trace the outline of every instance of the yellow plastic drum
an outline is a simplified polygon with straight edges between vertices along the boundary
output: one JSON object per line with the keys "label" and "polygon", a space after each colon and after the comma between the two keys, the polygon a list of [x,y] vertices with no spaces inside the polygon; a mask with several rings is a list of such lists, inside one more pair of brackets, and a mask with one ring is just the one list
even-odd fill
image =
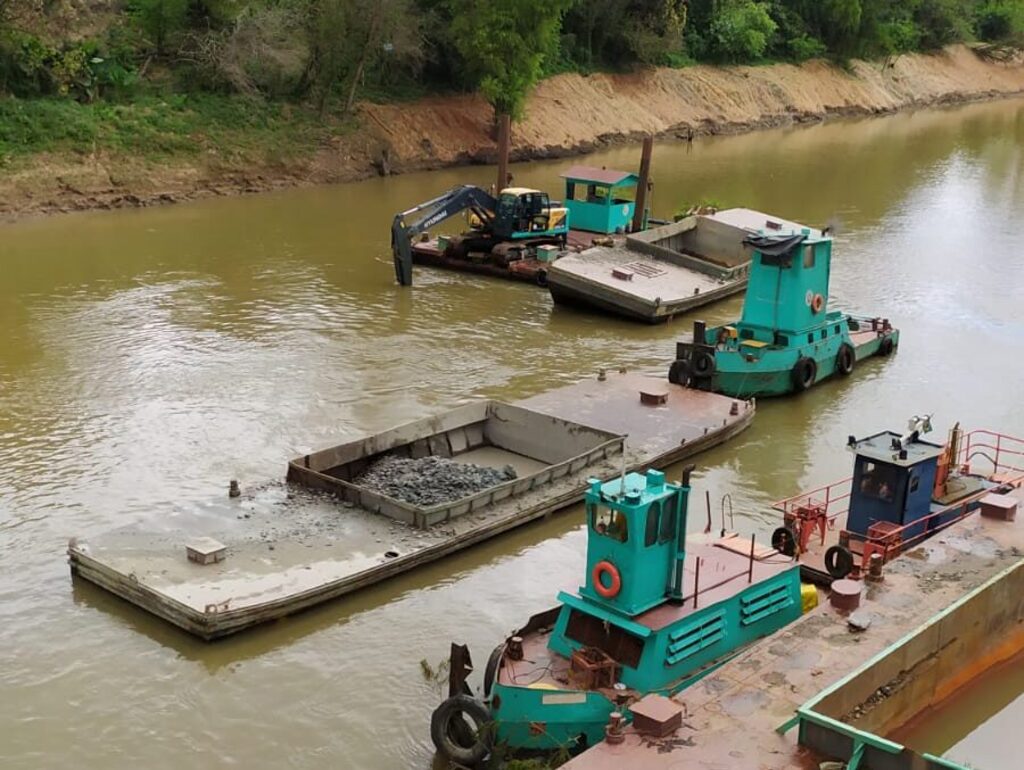
{"label": "yellow plastic drum", "polygon": [[802,612],[806,613],[815,608],[818,604],[818,594],[817,589],[814,585],[810,584],[801,583],[801,596]]}

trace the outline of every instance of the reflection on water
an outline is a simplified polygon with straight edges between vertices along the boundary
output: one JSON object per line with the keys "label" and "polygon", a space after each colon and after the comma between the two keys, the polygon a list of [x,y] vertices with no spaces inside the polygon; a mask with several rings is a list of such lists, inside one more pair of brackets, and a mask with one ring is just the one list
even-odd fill
{"label": "reflection on water", "polygon": [[[71,216],[4,227],[0,245],[0,576],[0,758],[5,768],[223,766],[397,768],[430,766],[427,717],[438,696],[420,676],[418,660],[440,661],[452,638],[468,640],[479,661],[504,634],[583,578],[579,511],[561,515],[330,606],[221,643],[203,645],[90,587],[71,584],[63,556],[66,541],[222,494],[229,477],[254,482],[283,476],[287,458],[361,432],[380,430],[479,395],[512,399],[618,364],[664,370],[676,336],[693,318],[651,328],[557,308],[535,287],[419,269],[412,291],[393,287],[388,232],[393,213],[462,181],[490,184],[492,169],[472,168],[152,210]],[[724,493],[736,503],[738,526],[765,534],[773,527],[766,502],[848,472],[845,436],[899,426],[914,412],[934,412],[939,437],[954,420],[1024,433],[1014,393],[1024,349],[1019,299],[1023,281],[1024,105],[1007,102],[656,147],[654,213],[667,217],[685,203],[706,199],[758,208],[809,224],[838,226],[832,302],[839,307],[888,314],[903,330],[899,356],[862,363],[852,379],[824,384],[799,399],[761,403],[756,425],[735,441],[700,458],[693,527],[703,528],[705,489],[717,522]],[[516,167],[516,182],[559,192],[561,162]],[[639,148],[625,147],[599,154],[587,162],[633,168]],[[736,316],[739,298],[702,311],[711,324]]]}

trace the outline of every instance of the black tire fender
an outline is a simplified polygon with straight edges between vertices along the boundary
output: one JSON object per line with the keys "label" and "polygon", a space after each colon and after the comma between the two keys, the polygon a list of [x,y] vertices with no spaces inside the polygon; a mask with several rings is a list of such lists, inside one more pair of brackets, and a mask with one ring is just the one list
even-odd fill
{"label": "black tire fender", "polygon": [[815,382],[817,378],[817,365],[814,359],[805,356],[798,359],[792,370],[792,380],[794,387],[797,392],[801,392],[811,387]]}
{"label": "black tire fender", "polygon": [[691,367],[693,376],[704,378],[712,376],[715,372],[716,366],[715,358],[714,354],[707,350],[695,350],[691,356]]}
{"label": "black tire fender", "polygon": [[824,563],[829,575],[836,579],[841,579],[846,577],[853,570],[854,562],[853,554],[845,546],[835,545],[826,550],[824,557]]}
{"label": "black tire fender", "polygon": [[882,339],[878,349],[880,356],[888,356],[893,352],[894,344],[891,336],[886,335]]}
{"label": "black tire fender", "polygon": [[542,269],[537,271],[535,278],[537,285],[541,287],[548,287],[547,269]]}
{"label": "black tire fender", "polygon": [[795,555],[797,542],[795,534],[791,528],[787,526],[783,526],[774,530],[771,537],[771,544],[774,549],[783,555],[791,557]]}
{"label": "black tire fender", "polygon": [[845,342],[840,346],[836,361],[836,371],[842,375],[846,376],[852,373],[856,360],[856,355],[853,346]]}
{"label": "black tire fender", "polygon": [[[449,761],[470,767],[480,764],[491,751],[491,715],[486,705],[468,694],[459,694],[445,700],[433,713],[431,717],[430,730],[431,738],[438,752]],[[468,717],[475,725],[475,730],[470,731],[463,717]]]}
{"label": "black tire fender", "polygon": [[690,377],[690,362],[685,359],[678,359],[670,365],[668,377],[669,381],[674,384],[685,386],[689,383]]}

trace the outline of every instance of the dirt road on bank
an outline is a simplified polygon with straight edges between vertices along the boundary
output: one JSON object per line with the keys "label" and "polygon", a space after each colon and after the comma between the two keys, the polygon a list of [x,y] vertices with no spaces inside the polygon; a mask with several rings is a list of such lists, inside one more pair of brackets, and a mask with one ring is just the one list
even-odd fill
{"label": "dirt road on bank", "polygon": [[[842,116],[882,114],[924,106],[1024,94],[1024,60],[1000,64],[981,58],[966,46],[955,46],[937,55],[907,55],[890,62],[853,61],[846,69],[820,61],[752,67],[657,69],[622,75],[561,75],[542,82],[528,101],[525,118],[513,128],[515,159],[547,158],[586,152],[610,143],[634,140],[648,132],[663,137],[731,133]],[[131,158],[90,155],[71,157],[45,156],[0,180],[0,217],[5,219],[86,209],[143,206],[220,195],[250,193],[292,186],[350,181],[381,173],[395,173],[494,160],[490,107],[476,95],[453,95],[400,104],[361,104],[357,131],[333,139],[310,157],[239,172],[192,159],[155,166]]]}

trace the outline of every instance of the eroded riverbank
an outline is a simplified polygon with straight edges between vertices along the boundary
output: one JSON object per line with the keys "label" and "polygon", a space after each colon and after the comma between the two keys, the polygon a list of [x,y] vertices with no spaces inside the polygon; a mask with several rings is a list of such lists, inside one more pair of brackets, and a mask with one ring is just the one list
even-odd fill
{"label": "eroded riverbank", "polygon": [[[934,55],[908,54],[886,62],[852,61],[846,69],[822,61],[749,67],[696,67],[651,70],[630,74],[560,75],[542,82],[529,100],[525,118],[514,127],[514,159],[525,160],[585,153],[651,133],[667,139],[744,132],[796,123],[817,122],[832,116],[878,115],[930,105],[976,101],[1024,93],[1024,60],[1002,64],[984,59],[964,45]],[[242,170],[210,157],[171,159],[158,164],[131,157],[84,151],[76,156],[38,156],[0,178],[0,220],[81,210],[142,207],[210,197],[263,192],[276,189],[359,180],[370,176],[493,162],[492,111],[479,95],[454,95],[401,104],[361,104],[357,128],[334,138],[310,156],[262,162]]]}

